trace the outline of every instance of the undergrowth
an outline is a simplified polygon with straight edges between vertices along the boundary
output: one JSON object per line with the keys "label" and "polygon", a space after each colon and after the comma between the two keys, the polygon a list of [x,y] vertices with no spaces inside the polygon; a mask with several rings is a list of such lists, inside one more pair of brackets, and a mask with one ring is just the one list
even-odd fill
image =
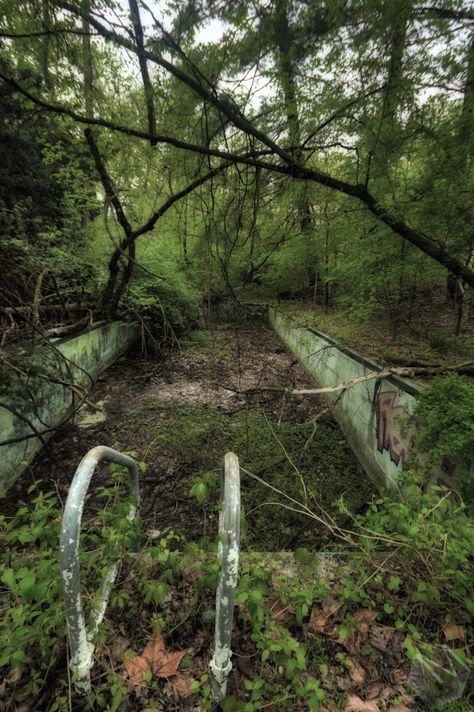
{"label": "undergrowth", "polygon": [[420,362],[428,364],[457,364],[474,358],[472,331],[470,327],[460,334],[455,336],[445,324],[432,324],[426,314],[427,329],[407,325],[403,320],[397,319],[397,328],[395,333],[385,317],[376,309],[374,304],[365,300],[361,303],[355,303],[350,299],[348,304],[327,308],[306,302],[290,301],[274,302],[275,307],[296,320],[300,326],[311,327],[329,336],[341,344],[349,347],[383,364],[412,364],[416,365]]}
{"label": "undergrowth", "polygon": [[[216,503],[218,494],[218,469],[209,472],[209,463],[219,463],[223,452],[232,451],[238,453],[241,466],[262,478],[266,479],[279,489],[307,499],[308,503],[326,508],[341,520],[348,515],[340,515],[333,501],[343,495],[351,512],[358,512],[375,493],[369,479],[364,477],[355,463],[348,446],[331,422],[318,422],[277,419],[256,408],[231,415],[208,407],[196,406],[165,410],[160,403],[159,409],[165,416],[158,421],[158,426],[151,436],[151,444],[148,450],[149,457],[157,454],[173,462],[182,461],[185,452],[185,469],[179,482],[182,488],[202,484],[198,491],[202,497],[200,504],[208,510]],[[268,550],[277,550],[305,545],[316,546],[328,540],[328,532],[322,527],[308,528],[300,515],[286,508],[281,496],[277,494],[269,498],[267,489],[256,480],[248,478],[242,481],[242,501],[247,515],[242,535],[247,546]],[[136,429],[140,428],[145,415],[137,414]],[[194,516],[190,514],[183,528],[192,520],[195,528]]]}
{"label": "undergrowth", "polygon": [[[318,710],[323,700],[326,709],[345,709],[353,675],[379,674],[392,691],[391,704],[406,700],[407,671],[411,670],[411,684],[430,709],[464,711],[464,700],[448,704],[455,678],[461,695],[464,685],[463,671],[472,663],[468,648],[472,642],[474,525],[461,502],[433,490],[425,491],[417,475],[408,473],[400,500],[380,498],[371,504],[366,514],[352,518],[350,527],[336,528],[339,547],[327,558],[299,548],[288,571],[274,559],[255,554],[242,554],[234,631],[234,650],[251,661],[245,675],[231,675],[228,697],[221,706],[226,711],[295,710],[296,699],[302,709]],[[189,683],[189,699],[198,696],[202,709],[213,709],[207,666],[212,646],[215,591],[219,572],[215,537],[187,542],[171,531],[146,534],[139,554],[133,554],[132,530],[124,524],[127,501],[118,496],[122,488],[120,470],[113,471],[114,485],[100,487],[98,513],[86,521],[82,551],[83,580],[88,591],[96,590],[114,548],[120,547],[124,562],[110,602],[107,617],[99,630],[89,709],[136,710],[138,698],[150,708],[168,698],[166,709],[182,709],[185,701],[169,698],[168,683],[149,675],[137,689],[127,683],[122,660],[137,654],[158,630],[171,648],[187,649],[180,672]],[[0,595],[3,622],[0,640],[5,700],[28,700],[36,709],[69,710],[77,704],[67,671],[63,601],[59,585],[58,536],[61,512],[56,492],[43,492],[39,484],[30,508],[23,505],[12,519],[1,516]],[[197,487],[209,484],[197,481],[191,496],[203,500],[208,493]],[[95,604],[92,592],[84,596],[88,610]],[[446,673],[446,655],[449,659],[448,680],[440,672],[441,662]],[[473,702],[469,688],[462,699]],[[423,673],[421,685],[413,670]],[[405,682],[395,685],[390,674]],[[0,700],[0,710],[9,705]],[[343,500],[338,506],[346,513]]]}
{"label": "undergrowth", "polygon": [[431,385],[420,393],[412,419],[417,427],[417,450],[427,456],[424,468],[428,473],[438,464],[447,458],[457,465],[456,482],[464,501],[473,515],[474,511],[474,475],[472,471],[474,460],[474,383],[471,379],[452,373],[434,379]]}

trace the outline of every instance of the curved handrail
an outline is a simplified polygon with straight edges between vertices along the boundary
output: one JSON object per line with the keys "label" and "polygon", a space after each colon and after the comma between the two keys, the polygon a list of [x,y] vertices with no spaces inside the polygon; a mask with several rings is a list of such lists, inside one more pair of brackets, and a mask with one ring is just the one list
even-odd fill
{"label": "curved handrail", "polygon": [[109,596],[119,568],[119,561],[112,563],[106,572],[98,608],[92,615],[92,626],[87,634],[82,605],[80,577],[79,548],[80,529],[85,497],[95,468],[100,461],[104,461],[124,466],[128,469],[131,493],[137,504],[132,504],[127,518],[131,522],[135,517],[139,504],[139,481],[138,468],[134,460],[126,455],[106,446],[97,446],[89,451],[82,460],[77,469],[70,487],[64,510],[60,538],[60,563],[62,582],[65,600],[67,626],[71,658],[71,667],[75,675],[75,690],[81,694],[88,694],[91,688],[90,681],[90,672],[94,647],[92,641],[104,616]]}
{"label": "curved handrail", "polygon": [[219,516],[219,533],[220,537],[218,553],[222,566],[216,596],[215,644],[214,655],[210,663],[211,678],[214,697],[218,701],[225,697],[228,677],[232,668],[231,657],[231,640],[233,623],[235,592],[237,584],[240,543],[240,471],[238,457],[230,451],[224,458],[224,465],[221,476],[221,498],[222,506]]}

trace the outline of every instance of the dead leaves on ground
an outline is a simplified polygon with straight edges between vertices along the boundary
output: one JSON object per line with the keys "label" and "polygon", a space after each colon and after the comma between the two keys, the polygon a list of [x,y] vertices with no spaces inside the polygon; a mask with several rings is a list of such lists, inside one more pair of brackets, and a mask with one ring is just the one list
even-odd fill
{"label": "dead leaves on ground", "polygon": [[354,694],[349,694],[346,707],[344,712],[380,712],[380,709],[376,702],[372,700],[363,700],[358,696]]}
{"label": "dead leaves on ground", "polygon": [[193,695],[192,686],[193,678],[190,672],[177,672],[175,676],[170,679],[167,684],[167,694],[177,703],[181,700],[187,699]]}
{"label": "dead leaves on ground", "polygon": [[129,678],[128,682],[130,686],[140,686],[146,673],[151,672],[153,676],[160,678],[169,678],[176,675],[182,659],[187,651],[171,651],[167,650],[164,640],[160,635],[156,635],[153,639],[149,641],[141,655],[137,655],[132,658],[124,660],[124,666]]}
{"label": "dead leaves on ground", "polygon": [[[347,694],[347,703],[344,712],[382,712],[386,710],[397,712],[405,712],[410,709],[404,704],[391,704],[390,700],[395,699],[398,703],[401,698],[409,704],[411,699],[405,693],[403,685],[407,676],[405,671],[400,666],[403,658],[402,649],[403,635],[389,627],[374,624],[379,613],[374,610],[363,608],[355,612],[351,617],[352,622],[349,634],[343,635],[336,614],[341,607],[334,599],[327,599],[322,605],[313,607],[307,627],[308,633],[323,636],[344,648],[347,658],[347,668],[342,675],[336,675],[336,683],[339,690]],[[372,654],[367,655],[368,646]]]}
{"label": "dead leaves on ground", "polygon": [[327,625],[329,620],[340,607],[340,605],[333,600],[329,599],[323,602],[321,609],[316,606],[314,606],[311,611],[310,618],[308,625],[308,631],[312,633],[322,633],[328,635],[332,635],[333,629],[327,631]]}
{"label": "dead leaves on ground", "polygon": [[465,641],[465,630],[462,626],[458,625],[453,622],[451,622],[444,625],[442,631],[447,641],[451,641],[460,640]]}

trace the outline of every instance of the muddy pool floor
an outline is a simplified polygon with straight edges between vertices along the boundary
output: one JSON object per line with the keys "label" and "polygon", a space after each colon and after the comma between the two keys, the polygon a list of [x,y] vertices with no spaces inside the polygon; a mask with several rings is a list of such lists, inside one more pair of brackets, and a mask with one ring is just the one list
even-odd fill
{"label": "muddy pool floor", "polygon": [[[372,485],[355,460],[339,428],[326,409],[324,401],[318,396],[289,396],[282,393],[262,390],[267,387],[308,388],[314,385],[274,332],[261,322],[216,325],[211,332],[198,332],[186,345],[159,358],[128,355],[117,362],[101,377],[90,395],[90,400],[103,408],[97,413],[85,409],[50,441],[54,462],[44,452],[8,496],[13,508],[23,497],[29,481],[41,479],[45,487],[54,486],[63,497],[66,493],[78,463],[89,449],[100,444],[130,453],[147,466],[141,482],[142,515],[146,529],[163,532],[171,529],[186,541],[213,534],[216,527],[215,503],[218,495],[218,472],[225,452],[232,450],[238,455],[242,469],[242,500],[245,516],[242,546],[267,551],[302,547],[316,548],[330,544],[330,536],[325,529],[281,506],[286,501],[245,474],[246,469],[298,500],[304,499],[303,479],[309,506],[322,506],[344,522],[347,517],[338,514],[332,503],[342,496],[352,514],[362,511],[375,493]],[[209,490],[209,498],[202,504],[190,495],[191,487],[203,480]],[[89,496],[91,509],[96,507],[93,480]],[[94,480],[108,481],[105,468]]]}

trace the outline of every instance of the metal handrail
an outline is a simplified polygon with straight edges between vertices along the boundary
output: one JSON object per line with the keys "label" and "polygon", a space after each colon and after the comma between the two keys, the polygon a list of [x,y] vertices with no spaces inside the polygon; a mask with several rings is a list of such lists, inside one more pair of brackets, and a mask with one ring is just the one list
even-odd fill
{"label": "metal handrail", "polygon": [[213,658],[210,663],[211,679],[214,698],[218,701],[225,697],[228,677],[232,668],[231,657],[231,641],[234,611],[235,592],[237,584],[240,543],[240,471],[238,457],[230,451],[224,458],[224,465],[221,476],[221,500],[222,506],[219,516],[219,533],[220,537],[218,555],[221,562],[221,572],[216,595],[215,646]]}
{"label": "metal handrail", "polygon": [[89,451],[82,460],[76,471],[67,498],[62,523],[60,538],[60,562],[62,582],[65,600],[67,626],[71,658],[70,666],[75,676],[75,690],[81,694],[88,694],[91,688],[90,671],[93,663],[94,639],[100,624],[103,619],[113,584],[117,575],[120,561],[116,561],[109,566],[102,586],[98,609],[92,613],[90,630],[87,633],[82,605],[80,575],[79,542],[81,521],[85,498],[94,471],[100,460],[124,466],[128,469],[131,493],[137,503],[131,504],[127,518],[131,523],[136,515],[139,504],[139,477],[137,465],[133,459],[126,455],[106,446],[97,446]]}

